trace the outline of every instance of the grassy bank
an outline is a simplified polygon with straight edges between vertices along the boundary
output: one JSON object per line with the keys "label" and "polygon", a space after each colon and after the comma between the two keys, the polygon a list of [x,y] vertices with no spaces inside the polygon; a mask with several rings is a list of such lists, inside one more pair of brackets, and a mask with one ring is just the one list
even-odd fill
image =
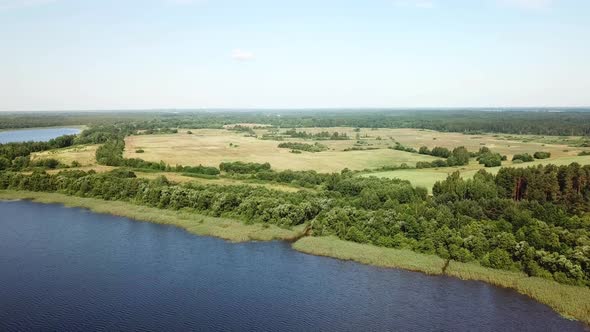
{"label": "grassy bank", "polygon": [[165,210],[137,205],[119,201],[106,201],[98,199],[77,197],[54,193],[19,191],[10,191],[0,190],[0,200],[6,200],[25,199],[43,203],[59,203],[69,207],[79,207],[86,208],[94,212],[126,217],[140,221],[144,221],[180,227],[193,234],[212,236],[235,242],[240,242],[254,240],[264,241],[277,240],[287,240],[297,237],[304,228],[285,229],[271,225],[266,227],[260,224],[247,225],[239,221],[225,218],[219,218],[207,216],[188,211],[179,211]]}
{"label": "grassy bank", "polygon": [[[462,263],[451,261],[443,274],[467,280],[480,280],[501,287],[510,288],[549,306],[565,317],[579,320],[590,325],[590,288],[563,285],[553,281],[534,277],[529,277],[522,273],[491,269],[474,264]],[[293,248],[299,251],[311,254],[331,257],[383,267],[398,268],[430,274],[442,274],[445,260],[437,256],[420,254],[411,251],[379,247],[345,241],[332,237],[305,237],[294,243]]]}

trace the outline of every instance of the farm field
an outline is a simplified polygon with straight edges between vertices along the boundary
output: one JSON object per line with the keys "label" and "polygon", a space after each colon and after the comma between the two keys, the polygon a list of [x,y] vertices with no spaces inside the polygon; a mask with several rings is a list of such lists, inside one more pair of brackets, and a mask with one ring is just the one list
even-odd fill
{"label": "farm field", "polygon": [[[527,167],[543,164],[565,165],[574,162],[590,165],[590,156],[577,156],[578,152],[589,149],[559,144],[549,144],[541,142],[580,142],[580,137],[545,137],[526,135],[469,135],[417,129],[357,129],[350,127],[312,128],[297,128],[308,133],[337,132],[346,134],[350,139],[344,140],[319,140],[284,137],[282,141],[259,139],[264,135],[272,132],[272,128],[263,128],[255,124],[240,124],[244,127],[254,128],[257,137],[248,136],[241,132],[224,129],[193,129],[189,135],[185,129],[176,134],[130,136],[126,138],[125,157],[142,159],[156,162],[163,161],[171,165],[202,165],[218,167],[221,162],[240,161],[262,163],[269,162],[274,170],[314,170],[318,172],[338,172],[345,168],[353,170],[372,170],[406,164],[411,167],[420,161],[433,161],[438,157],[390,149],[397,143],[417,149],[424,145],[431,149],[437,146],[446,147],[451,150],[458,146],[464,146],[471,151],[476,151],[484,145],[495,152],[507,155],[508,161],[503,162],[502,167]],[[470,178],[483,166],[472,160],[470,164],[465,166],[418,169],[405,169],[365,173],[360,175],[409,180],[414,185],[432,189],[435,182],[443,180],[452,172],[459,171],[464,178]],[[98,145],[85,145],[31,154],[32,160],[54,158],[68,165],[77,160],[84,170],[108,171],[112,168],[96,164],[95,155]],[[173,181],[181,183],[188,182],[225,185],[245,184],[261,186],[286,191],[298,190],[288,185],[262,184],[222,177],[217,179],[197,178],[169,172],[156,173],[146,172],[136,172],[139,177],[153,178],[161,174]],[[309,144],[319,143],[327,147],[327,151],[315,152],[290,153],[290,149],[277,147],[281,142],[299,142]],[[532,154],[537,151],[551,152],[551,158],[518,164],[509,161],[515,153],[527,153]],[[485,170],[495,174],[501,167],[492,167]],[[352,148],[370,149],[371,150],[344,151]],[[144,153],[136,153],[141,148]]]}
{"label": "farm field", "polygon": [[[404,163],[412,166],[419,161],[431,161],[437,159],[431,156],[414,154],[390,149],[384,144],[380,142],[380,149],[376,150],[354,151],[342,151],[346,148],[352,147],[356,141],[352,140],[332,141],[320,141],[320,143],[328,146],[329,150],[315,153],[305,152],[298,154],[291,153],[290,149],[278,148],[278,144],[284,141],[264,140],[251,137],[246,137],[241,133],[225,130],[205,129],[207,130],[192,130],[192,135],[181,132],[177,134],[130,136],[126,138],[125,158],[140,158],[151,161],[163,161],[169,164],[217,166],[222,162],[240,161],[262,163],[269,162],[275,170],[315,170],[319,172],[338,172],[345,168],[353,170],[371,169],[386,166],[400,165]],[[285,141],[314,143],[314,140],[290,139]],[[143,149],[144,153],[135,153],[139,149]]]}
{"label": "farm field", "polygon": [[[457,133],[446,133],[428,130],[412,129],[369,129],[363,128],[357,131],[351,127],[333,127],[331,128],[298,128],[297,131],[306,131],[307,133],[332,132],[344,133],[351,139],[345,140],[318,140],[295,138],[285,138],[281,141],[248,137],[241,132],[219,129],[196,129],[191,136],[184,130],[176,134],[130,136],[126,138],[125,158],[140,158],[156,162],[162,160],[169,164],[218,166],[222,162],[238,161],[262,163],[269,162],[275,170],[315,170],[319,172],[338,172],[345,168],[355,170],[376,169],[385,166],[398,166],[404,163],[413,167],[418,161],[433,161],[435,157],[390,149],[398,142],[403,145],[417,149],[422,146],[432,148],[439,146],[451,149],[463,145],[470,151],[476,151],[485,146],[511,159],[514,154],[541,151],[551,152],[552,158],[540,162],[575,159],[582,148],[571,147],[564,144],[549,144],[533,141],[531,137],[510,135],[510,139],[496,135],[468,135]],[[286,149],[277,147],[280,142],[301,142],[311,144],[318,142],[326,146],[329,150],[315,153],[307,152],[295,154]],[[271,129],[257,128],[254,133],[259,137],[272,131]],[[344,151],[351,148],[370,149],[359,151]],[[447,174],[453,168],[444,168],[441,173]],[[412,174],[414,170],[405,170],[404,174]],[[143,149],[144,153],[135,153],[139,149]],[[476,165],[472,170],[477,170],[480,165]],[[511,166],[511,161],[503,164]],[[428,183],[428,179],[419,179]],[[523,166],[533,165],[528,163]]]}
{"label": "farm field", "polygon": [[401,170],[378,172],[364,174],[361,176],[372,176],[388,178],[397,178],[410,181],[413,185],[427,188],[430,192],[433,186],[437,181],[441,181],[446,179],[448,175],[458,170],[464,179],[472,178],[475,173],[481,169],[485,169],[488,173],[496,174],[501,167],[514,167],[518,168],[525,167],[530,167],[538,165],[554,164],[555,165],[567,165],[571,163],[576,162],[582,165],[590,164],[590,156],[581,156],[553,158],[518,164],[510,162],[504,162],[502,166],[486,168],[481,165],[477,164],[473,161],[467,166],[438,168],[416,169]]}
{"label": "farm field", "polygon": [[56,159],[64,164],[71,165],[72,161],[77,161],[82,166],[91,166],[96,164],[96,160],[95,156],[97,148],[101,145],[96,144],[94,145],[84,145],[46,151],[33,153],[31,155],[31,160],[35,160],[51,158]]}

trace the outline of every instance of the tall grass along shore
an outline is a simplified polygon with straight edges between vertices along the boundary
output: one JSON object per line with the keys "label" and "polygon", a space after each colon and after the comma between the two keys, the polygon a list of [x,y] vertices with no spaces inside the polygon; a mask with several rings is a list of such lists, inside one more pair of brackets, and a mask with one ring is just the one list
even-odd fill
{"label": "tall grass along shore", "polygon": [[513,289],[538,301],[547,305],[566,318],[579,320],[590,325],[590,288],[566,285],[545,279],[534,277],[529,277],[522,273],[486,268],[476,264],[464,263],[452,261],[447,265],[445,260],[437,256],[421,254],[412,251],[380,247],[341,240],[335,237],[304,237],[293,244],[293,249],[310,254],[330,257],[383,267],[404,269],[434,275],[446,275],[455,277],[465,280],[472,280],[483,281],[496,286]]}

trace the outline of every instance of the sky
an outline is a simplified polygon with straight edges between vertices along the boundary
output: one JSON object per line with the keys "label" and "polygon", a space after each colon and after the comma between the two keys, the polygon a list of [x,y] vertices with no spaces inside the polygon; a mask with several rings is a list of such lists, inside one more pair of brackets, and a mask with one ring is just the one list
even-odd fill
{"label": "sky", "polygon": [[283,108],[356,108],[463,107],[590,106],[590,0],[205,0],[0,0],[0,111],[138,109]]}

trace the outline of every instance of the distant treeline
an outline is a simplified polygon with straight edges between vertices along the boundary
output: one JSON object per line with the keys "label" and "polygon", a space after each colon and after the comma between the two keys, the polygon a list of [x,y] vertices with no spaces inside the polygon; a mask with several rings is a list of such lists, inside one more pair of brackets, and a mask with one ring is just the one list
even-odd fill
{"label": "distant treeline", "polygon": [[179,112],[175,113],[157,112],[107,112],[37,113],[28,113],[24,114],[14,113],[0,114],[0,129],[68,125],[111,125],[124,122],[133,124],[144,129],[175,128],[221,128],[225,125],[240,123],[255,123],[284,128],[319,127],[335,127],[344,126],[362,128],[419,128],[450,132],[478,133],[483,132],[546,135],[569,135],[590,136],[590,110],[581,110],[565,109],[555,112],[529,110],[490,112],[478,110],[444,111],[401,111],[375,110],[314,111],[298,112],[292,111],[274,112],[270,111],[234,112]]}

